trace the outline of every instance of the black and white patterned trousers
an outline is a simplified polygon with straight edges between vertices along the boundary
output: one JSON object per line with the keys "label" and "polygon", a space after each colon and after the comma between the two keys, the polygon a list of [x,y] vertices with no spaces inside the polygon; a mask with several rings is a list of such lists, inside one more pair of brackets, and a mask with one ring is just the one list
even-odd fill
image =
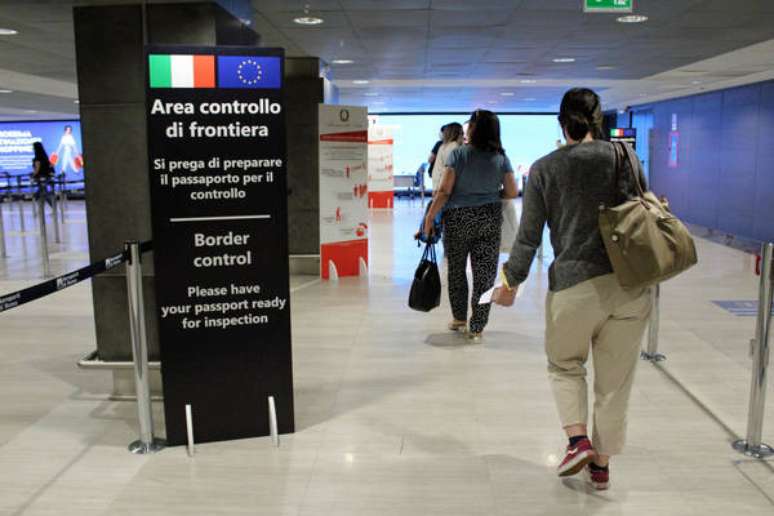
{"label": "black and white patterned trousers", "polygon": [[[497,274],[502,221],[502,206],[499,202],[471,208],[451,208],[444,213],[444,235],[443,239],[445,254],[448,261],[448,285],[450,302],[454,319],[461,321],[467,320],[467,304],[471,302],[472,316],[469,322],[469,331],[477,333],[482,332],[488,321],[491,304],[479,305],[480,296],[494,285]],[[469,256],[473,274],[473,291],[470,300],[466,269]]]}

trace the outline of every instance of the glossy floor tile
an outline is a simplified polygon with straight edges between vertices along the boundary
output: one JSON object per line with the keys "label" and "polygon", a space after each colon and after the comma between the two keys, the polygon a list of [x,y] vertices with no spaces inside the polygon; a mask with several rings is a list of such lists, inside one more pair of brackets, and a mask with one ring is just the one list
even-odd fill
{"label": "glossy floor tile", "polygon": [[[81,284],[37,302],[0,314],[0,515],[250,514],[307,516],[436,515],[769,515],[774,513],[774,475],[771,463],[752,460],[732,451],[730,441],[745,432],[751,365],[747,352],[755,318],[732,316],[711,301],[756,299],[758,286],[748,254],[699,239],[700,266],[663,286],[660,348],[668,360],[658,366],[641,362],[632,398],[627,451],[613,462],[611,491],[592,492],[580,477],[561,481],[553,473],[564,443],[546,378],[543,345],[543,306],[551,249],[545,248],[546,260],[536,262],[524,295],[511,310],[496,308],[482,344],[474,345],[445,330],[449,301],[429,314],[411,312],[405,305],[419,251],[411,237],[423,210],[419,202],[400,201],[394,212],[372,211],[370,276],[323,283],[309,277],[291,277],[297,433],[283,436],[278,450],[266,438],[200,445],[193,459],[181,448],[171,448],[153,456],[131,456],[125,447],[137,434],[135,404],[107,401],[112,382],[106,373],[77,370],[74,362],[95,347],[89,283]],[[40,265],[36,236],[20,231],[18,213],[5,204],[3,211],[10,257],[0,260],[0,295],[39,281]],[[88,262],[84,205],[70,202],[60,245],[51,242],[53,271],[64,272]],[[774,442],[774,386],[769,386],[764,436]],[[163,432],[162,405],[154,404],[156,419]],[[35,227],[29,211],[27,227]]]}

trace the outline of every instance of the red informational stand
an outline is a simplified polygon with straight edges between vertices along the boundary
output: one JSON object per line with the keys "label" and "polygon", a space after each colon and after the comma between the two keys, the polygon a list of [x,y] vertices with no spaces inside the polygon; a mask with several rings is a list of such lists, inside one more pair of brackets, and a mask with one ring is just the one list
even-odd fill
{"label": "red informational stand", "polygon": [[374,209],[392,209],[394,205],[394,191],[381,191],[379,192],[369,192],[368,195],[369,208]]}
{"label": "red informational stand", "polygon": [[326,280],[331,279],[331,270],[339,277],[352,276],[359,276],[362,269],[361,265],[368,266],[368,240],[352,240],[354,241],[332,243],[321,245],[321,277]]}
{"label": "red informational stand", "polygon": [[319,152],[320,174],[320,273],[322,278],[335,280],[341,277],[367,275],[368,265],[368,123],[366,107],[331,105],[319,105],[319,127],[320,143]]}
{"label": "red informational stand", "polygon": [[368,130],[368,208],[373,209],[392,209],[394,205],[394,185],[393,152],[394,141],[392,133],[392,128],[387,126],[371,125]]}

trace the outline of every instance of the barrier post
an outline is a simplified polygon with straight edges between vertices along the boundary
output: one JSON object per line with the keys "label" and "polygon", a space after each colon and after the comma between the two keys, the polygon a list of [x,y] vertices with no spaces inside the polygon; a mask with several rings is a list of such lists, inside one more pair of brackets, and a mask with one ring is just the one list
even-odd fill
{"label": "barrier post", "polygon": [[142,280],[142,257],[139,241],[130,241],[125,243],[125,248],[128,255],[128,262],[126,268],[129,314],[130,335],[131,339],[134,367],[135,385],[140,433],[139,440],[132,442],[128,447],[130,452],[134,454],[148,454],[160,451],[164,446],[164,442],[153,437],[153,423],[149,381],[148,352]]}
{"label": "barrier post", "polygon": [[5,231],[3,215],[3,206],[5,203],[5,198],[0,198],[0,258],[4,258],[7,257],[7,254],[5,238]]}
{"label": "barrier post", "polygon": [[660,285],[658,284],[651,288],[651,315],[649,321],[647,343],[646,351],[641,352],[641,358],[653,362],[658,362],[666,360],[666,356],[658,352],[658,348],[660,324]]}
{"label": "barrier post", "polygon": [[20,232],[26,232],[26,226],[24,216],[24,194],[22,188],[21,178],[17,175],[17,204],[20,220]]}
{"label": "barrier post", "polygon": [[[52,209],[52,217],[54,228],[54,235],[56,243],[61,243],[61,239],[59,221],[58,217],[57,202],[56,184],[57,183],[53,182],[45,185],[45,191],[48,195],[48,187],[51,186],[52,192],[51,191]],[[45,217],[45,202],[42,206],[41,214]]]}
{"label": "barrier post", "polygon": [[761,277],[759,291],[759,304],[755,338],[752,342],[751,352],[753,361],[753,367],[746,439],[733,442],[733,448],[746,455],[761,459],[774,455],[774,448],[762,442],[762,430],[765,410],[767,381],[767,371],[769,362],[770,338],[772,319],[772,309],[774,301],[774,243],[763,244],[762,254]]}
{"label": "barrier post", "polygon": [[66,182],[66,178],[62,174],[61,178],[59,194],[59,201],[61,220],[62,224],[66,223],[65,222],[65,218],[67,199]]}
{"label": "barrier post", "polygon": [[[40,237],[39,238],[41,258],[43,263],[43,277],[45,278],[50,277],[50,263],[48,251],[47,232],[45,218],[45,216],[38,216]],[[43,214],[45,201],[42,188],[38,196],[38,208],[42,215]]]}

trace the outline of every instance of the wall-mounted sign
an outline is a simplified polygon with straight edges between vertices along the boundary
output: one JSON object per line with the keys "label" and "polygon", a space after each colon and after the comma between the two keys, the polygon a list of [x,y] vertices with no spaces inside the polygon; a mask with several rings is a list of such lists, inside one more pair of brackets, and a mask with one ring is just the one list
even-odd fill
{"label": "wall-mounted sign", "polygon": [[368,267],[368,108],[320,104],[319,112],[320,213],[321,277],[327,280],[333,273],[338,277],[358,275]]}
{"label": "wall-mounted sign", "polygon": [[290,325],[286,169],[286,137],[282,88],[284,55],[282,50],[240,47],[187,48],[186,47],[146,47],[148,80],[146,98],[155,278],[167,437],[172,446],[186,443],[185,405],[192,405],[195,442],[203,442],[269,435],[268,396],[275,397],[279,432],[290,432],[294,430]]}
{"label": "wall-mounted sign", "polygon": [[635,128],[616,128],[610,130],[610,142],[623,142],[627,143],[632,146],[632,148],[636,150],[637,132]]}
{"label": "wall-mounted sign", "polygon": [[595,13],[599,12],[606,13],[628,13],[633,12],[633,0],[584,0],[584,12],[591,13]]}
{"label": "wall-mounted sign", "polygon": [[680,135],[678,131],[672,131],[669,133],[668,154],[668,164],[669,168],[679,168],[679,143]]}

